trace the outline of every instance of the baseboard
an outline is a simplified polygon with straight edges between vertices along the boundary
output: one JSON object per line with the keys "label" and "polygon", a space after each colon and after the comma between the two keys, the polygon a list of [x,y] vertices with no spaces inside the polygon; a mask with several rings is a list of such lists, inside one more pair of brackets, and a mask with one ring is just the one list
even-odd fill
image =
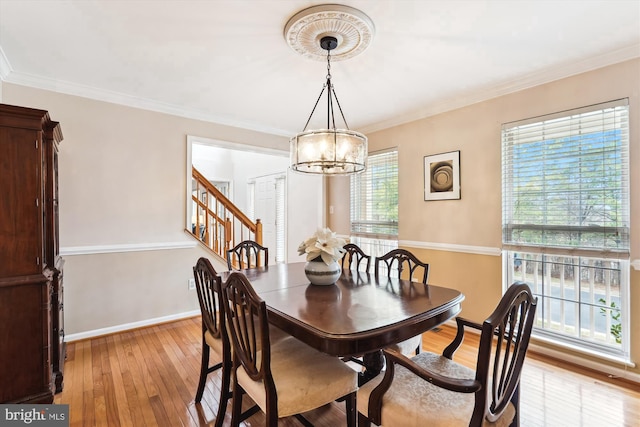
{"label": "baseboard", "polygon": [[195,310],[193,311],[185,312],[172,315],[149,319],[141,321],[118,325],[106,328],[97,329],[73,334],[65,335],[65,342],[71,342],[107,335],[154,325],[183,319],[198,316],[200,315],[200,310]]}

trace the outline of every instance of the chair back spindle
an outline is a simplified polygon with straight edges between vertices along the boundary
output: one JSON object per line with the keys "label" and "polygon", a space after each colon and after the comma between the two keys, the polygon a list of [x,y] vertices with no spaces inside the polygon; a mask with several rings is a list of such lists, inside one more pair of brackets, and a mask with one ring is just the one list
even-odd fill
{"label": "chair back spindle", "polygon": [[[345,252],[341,260],[341,265],[343,270],[351,270],[355,266],[355,271],[363,271],[368,272],[370,268],[371,256],[364,253],[364,252],[357,244],[349,243],[343,246]],[[362,270],[362,264],[364,264],[364,270]]]}
{"label": "chair back spindle", "polygon": [[429,270],[429,264],[421,261],[412,253],[410,251],[403,249],[394,249],[379,257],[375,257],[375,276],[378,280],[381,270],[386,270],[388,279],[392,277],[392,271],[397,270],[398,274],[397,277],[402,278],[403,271],[408,271],[408,280],[414,280],[414,274],[421,268],[423,272],[420,282],[427,285]]}
{"label": "chair back spindle", "polygon": [[238,269],[248,269],[263,266],[268,266],[268,248],[264,247],[256,242],[251,240],[245,240],[236,245],[235,247],[227,251],[227,264],[229,270]]}

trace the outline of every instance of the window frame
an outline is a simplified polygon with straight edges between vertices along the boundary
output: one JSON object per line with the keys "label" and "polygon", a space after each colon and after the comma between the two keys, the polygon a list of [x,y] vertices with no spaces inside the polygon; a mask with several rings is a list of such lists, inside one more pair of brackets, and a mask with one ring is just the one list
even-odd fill
{"label": "window frame", "polygon": [[[629,135],[629,107],[628,98],[603,103],[504,124],[502,128],[502,213],[503,285],[505,289],[520,277],[526,277],[526,273],[516,274],[514,254],[520,253],[520,257],[531,256],[536,268],[544,271],[559,263],[555,259],[562,258],[574,260],[565,267],[573,270],[574,300],[564,298],[564,265],[560,284],[563,293],[561,297],[553,296],[551,275],[539,281],[537,277],[530,285],[542,286],[539,296],[541,309],[551,310],[551,304],[559,304],[563,323],[565,304],[575,304],[574,318],[575,336],[562,331],[553,331],[551,326],[542,327],[546,320],[539,317],[550,315],[539,310],[534,328],[534,334],[539,338],[596,356],[605,357],[626,362],[630,362],[630,252]],[[609,130],[605,125],[595,131],[590,128],[583,133],[572,129],[566,132],[568,136],[547,137],[544,132],[544,124],[555,120],[570,122],[573,117],[581,118],[590,114],[606,116],[606,109],[621,108],[620,120],[612,128],[620,132],[615,154],[620,156],[619,172],[615,172],[616,179],[611,181],[619,185],[619,199],[614,197],[621,212],[614,225],[598,224],[558,224],[546,218],[540,223],[516,223],[518,218],[514,213],[515,205],[526,198],[527,189],[517,194],[514,169],[520,164],[514,158],[517,144],[522,142],[508,133],[519,126],[532,126],[534,136],[527,141],[531,144],[539,143],[554,154],[553,148],[547,148],[552,144],[566,145],[577,144],[582,154],[583,138],[592,134],[596,135],[604,141]],[[582,301],[583,271],[590,267],[582,267],[583,260],[617,262],[619,283],[619,311],[611,310],[609,293],[606,302],[599,305]],[[620,311],[621,341],[620,346],[598,342],[594,339],[583,338],[583,313],[585,309],[590,309],[592,317],[586,319],[593,323],[594,310],[603,313],[608,329],[611,323],[610,315]],[[582,239],[582,233],[595,231],[605,236],[615,234],[622,242],[619,247],[611,247],[603,236],[602,247],[580,239],[581,245],[560,244],[556,237],[549,240],[535,241],[535,234],[551,233],[577,235]],[[571,168],[566,168],[560,176],[571,184],[587,181],[580,170],[572,180],[563,175]],[[532,235],[517,242],[510,234],[515,231],[530,231]],[[602,170],[608,166],[606,142],[602,142]],[[595,180],[602,186],[610,178],[604,171],[601,178],[598,174]],[[563,211],[559,210],[548,213],[545,206],[545,215],[554,219],[560,218],[552,215]],[[524,168],[536,159],[533,155],[520,165]],[[576,194],[589,194],[593,187],[585,187]],[[540,198],[549,197],[545,186],[545,193],[538,192]],[[564,154],[566,159],[584,158]],[[537,176],[531,180],[540,179],[543,184],[548,180]],[[605,336],[610,339],[611,330],[605,330]],[[592,290],[592,301],[598,293]],[[597,274],[594,269],[586,274]],[[535,125],[540,127],[535,135]],[[560,153],[564,148],[555,148]],[[517,195],[526,196],[518,200]],[[595,334],[593,326],[590,333]],[[617,121],[617,111],[614,115]]]}
{"label": "window frame", "polygon": [[[397,147],[387,149],[369,153],[367,161],[367,168],[363,172],[351,176],[350,185],[350,229],[351,235],[369,239],[398,241],[398,215],[399,180],[398,151]],[[381,212],[374,205],[381,203],[395,206],[395,213],[381,220],[372,217],[379,216]],[[385,198],[376,199],[375,192],[381,184],[391,188],[391,198],[389,192],[385,190]]]}

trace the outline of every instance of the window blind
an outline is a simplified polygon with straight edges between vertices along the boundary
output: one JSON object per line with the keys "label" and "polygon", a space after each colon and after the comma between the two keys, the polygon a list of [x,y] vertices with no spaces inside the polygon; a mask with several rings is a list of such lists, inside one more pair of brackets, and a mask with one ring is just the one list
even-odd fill
{"label": "window blind", "polygon": [[629,253],[629,139],[628,100],[624,99],[507,124],[502,127],[503,244],[505,248],[515,250],[524,246],[529,251],[572,253],[579,255],[616,256]]}
{"label": "window blind", "polygon": [[384,239],[397,238],[398,232],[398,162],[397,149],[374,153],[368,155],[367,166],[364,172],[351,177],[351,204],[350,208],[351,230],[352,235]]}

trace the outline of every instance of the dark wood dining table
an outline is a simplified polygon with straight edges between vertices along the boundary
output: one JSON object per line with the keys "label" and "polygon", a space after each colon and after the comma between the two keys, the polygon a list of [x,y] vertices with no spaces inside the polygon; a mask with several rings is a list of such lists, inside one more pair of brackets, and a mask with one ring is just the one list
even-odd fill
{"label": "dark wood dining table", "polygon": [[[384,363],[381,348],[406,340],[436,327],[459,313],[464,296],[461,292],[449,288],[394,278],[381,277],[377,280],[374,274],[355,271],[344,271],[335,285],[322,286],[310,284],[304,273],[304,262],[299,262],[242,270],[258,294],[266,303],[270,322],[306,344],[328,354],[336,356],[351,356],[364,355],[365,371],[361,377],[361,383],[380,373]],[[231,272],[224,272],[219,274],[224,282]]]}

